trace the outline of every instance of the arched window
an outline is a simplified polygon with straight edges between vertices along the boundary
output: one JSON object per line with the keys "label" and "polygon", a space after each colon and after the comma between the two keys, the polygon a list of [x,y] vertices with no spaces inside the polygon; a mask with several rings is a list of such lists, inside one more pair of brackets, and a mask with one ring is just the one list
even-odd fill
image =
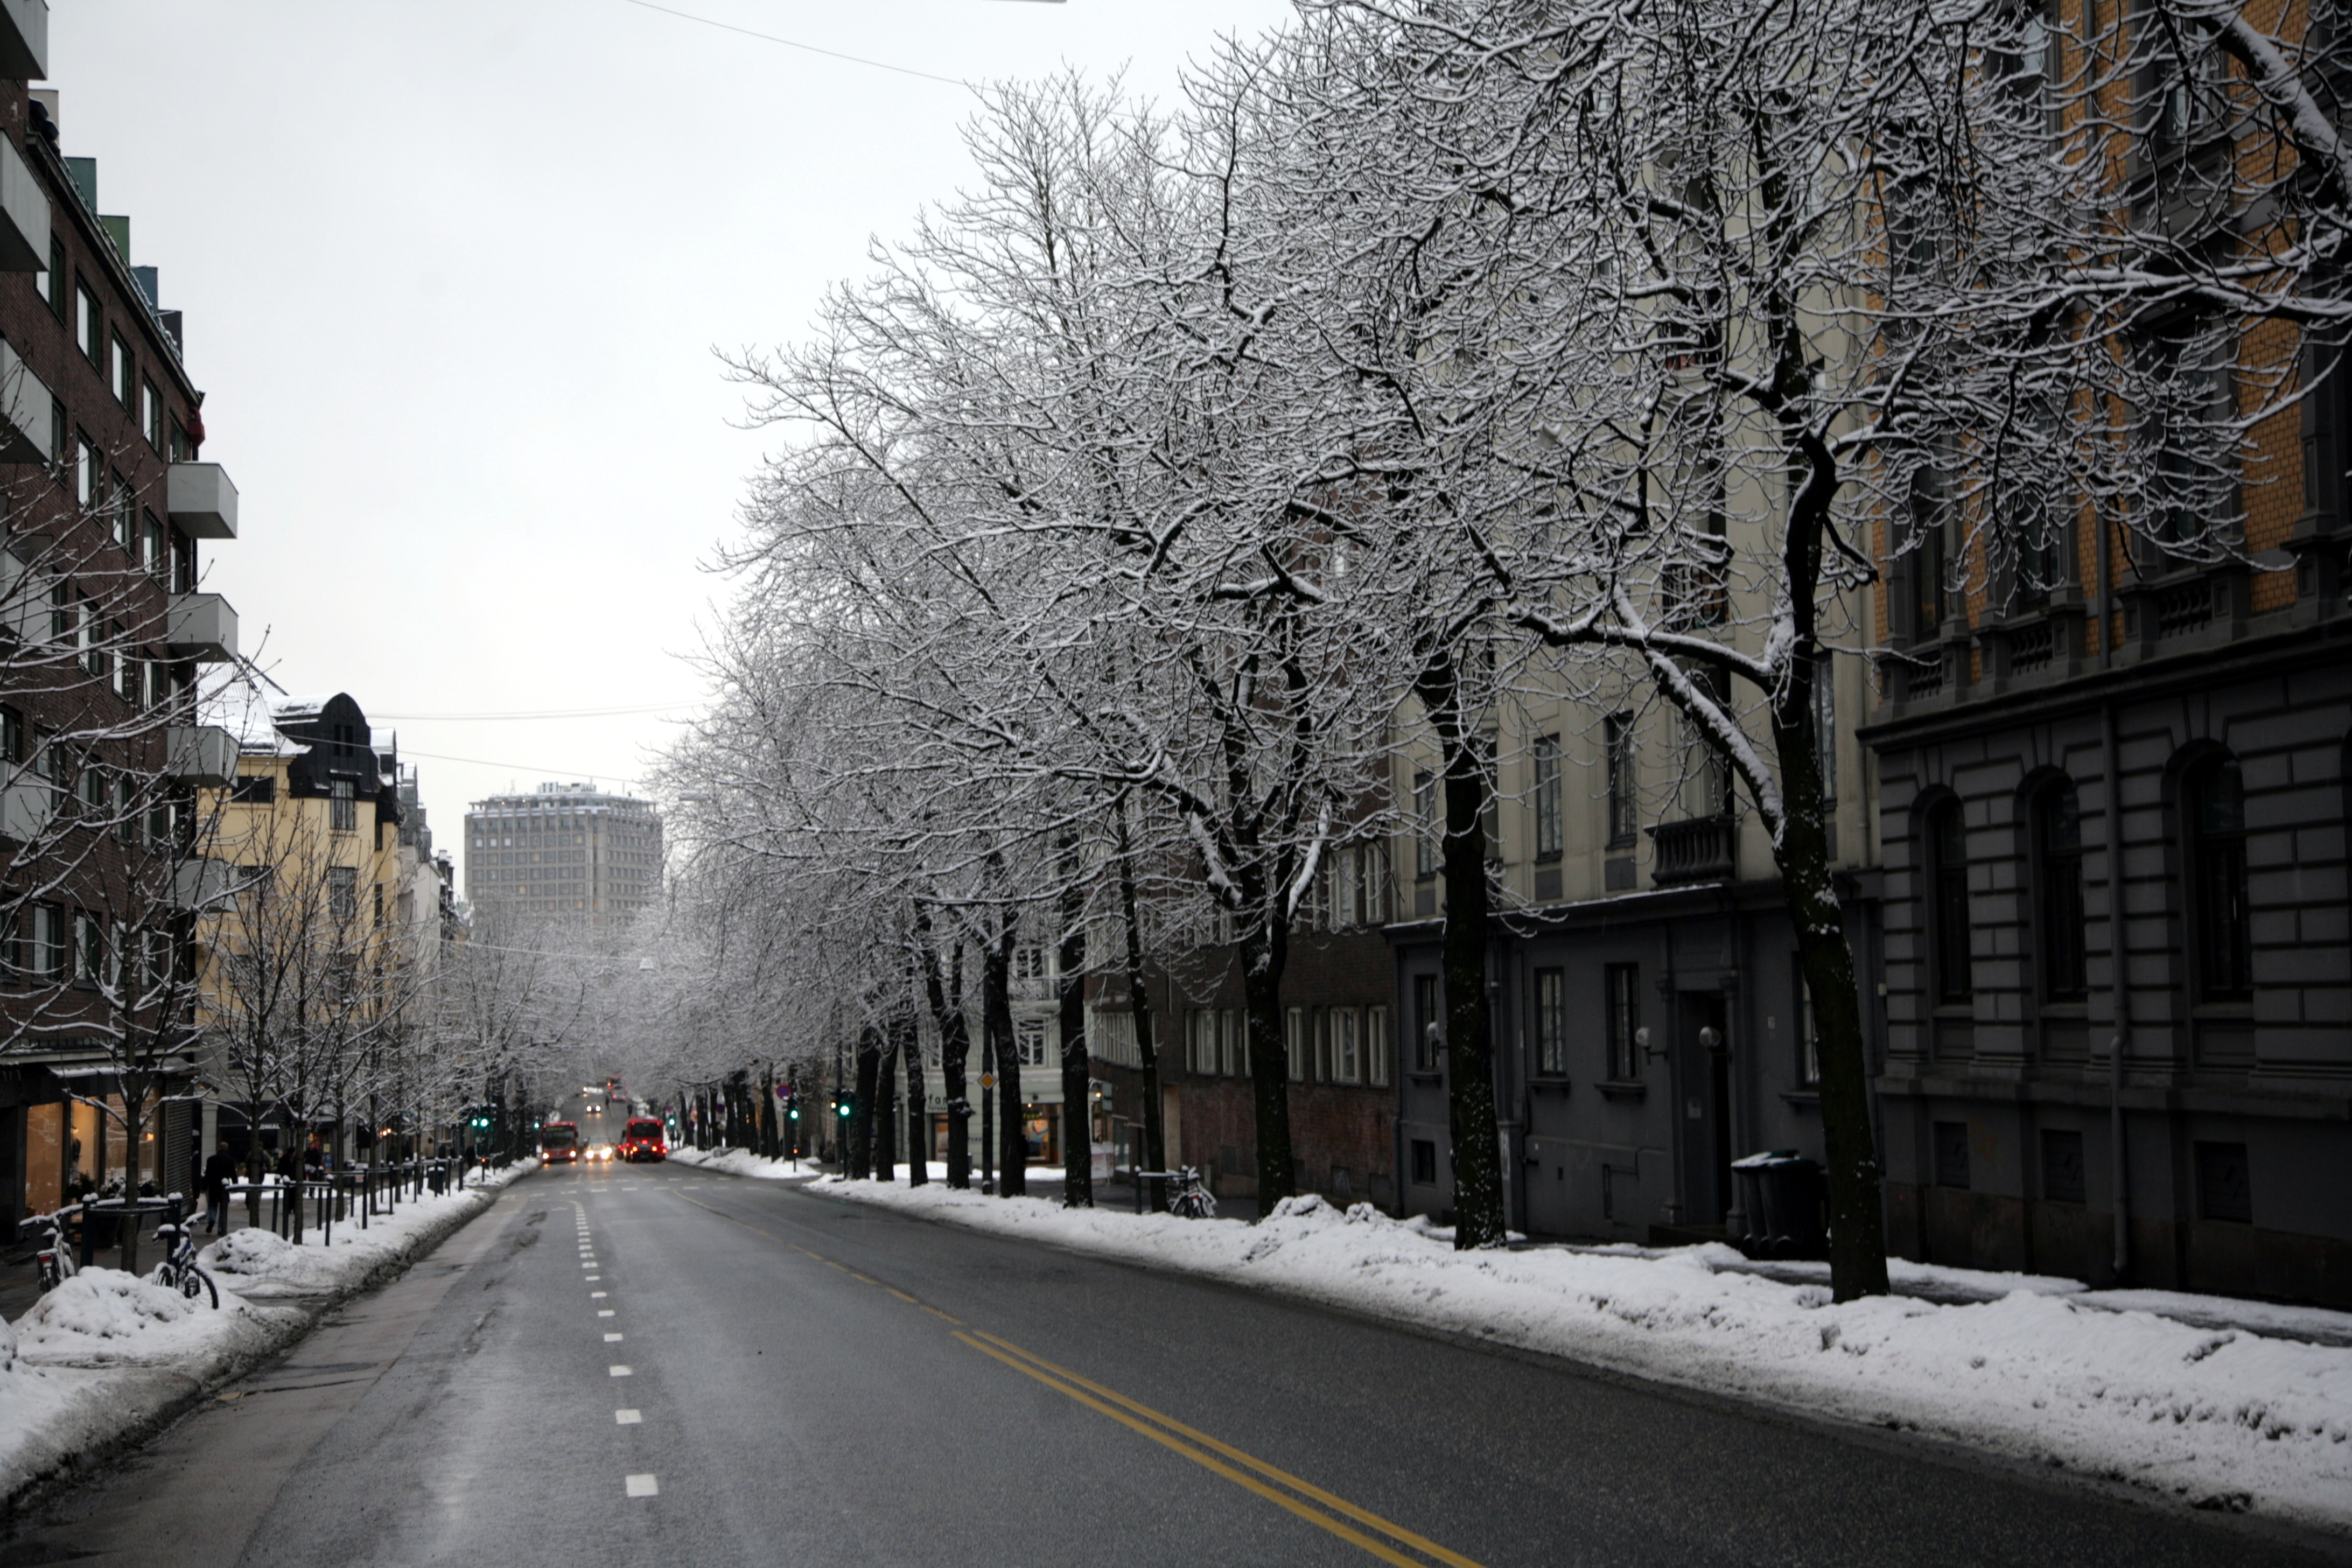
{"label": "arched window", "polygon": [[2251,997],[2251,951],[2243,783],[2239,763],[2227,755],[2215,755],[2196,765],[2184,783],[2183,818],[2187,830],[2190,909],[2200,999],[2214,1001],[2245,1000]]}
{"label": "arched window", "polygon": [[1926,874],[1934,988],[1940,1002],[1966,1002],[1973,992],[1966,833],[1960,802],[1947,797],[1929,809],[1925,825]]}
{"label": "arched window", "polygon": [[2058,779],[2041,789],[2033,799],[2032,816],[2035,884],[2039,925],[2037,946],[2042,956],[2041,987],[2046,1000],[2067,1002],[2083,1000],[2086,994],[2083,850],[2078,793],[2070,780]]}

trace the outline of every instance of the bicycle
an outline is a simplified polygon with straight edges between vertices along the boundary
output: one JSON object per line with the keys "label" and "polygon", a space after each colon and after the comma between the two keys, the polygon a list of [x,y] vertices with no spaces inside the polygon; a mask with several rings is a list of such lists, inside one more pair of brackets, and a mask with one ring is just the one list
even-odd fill
{"label": "bicycle", "polygon": [[1199,1168],[1182,1165],[1177,1171],[1177,1190],[1170,1199],[1170,1212],[1177,1216],[1194,1219],[1215,1218],[1216,1207],[1214,1199],[1202,1184]]}
{"label": "bicycle", "polygon": [[219,1305],[218,1290],[211,1277],[195,1264],[196,1247],[191,1227],[184,1221],[160,1225],[155,1231],[156,1239],[167,1247],[166,1258],[149,1274],[150,1281],[176,1290],[192,1301],[208,1297],[210,1306],[217,1311]]}
{"label": "bicycle", "polygon": [[54,1213],[28,1216],[22,1222],[25,1226],[38,1226],[44,1227],[40,1247],[36,1255],[36,1264],[40,1291],[45,1294],[57,1288],[78,1272],[64,1224],[64,1210]]}

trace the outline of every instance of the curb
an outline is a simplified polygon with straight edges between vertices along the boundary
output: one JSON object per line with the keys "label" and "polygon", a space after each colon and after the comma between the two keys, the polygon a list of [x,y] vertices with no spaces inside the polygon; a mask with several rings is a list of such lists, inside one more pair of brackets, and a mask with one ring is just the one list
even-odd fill
{"label": "curb", "polygon": [[123,1368],[123,1385],[102,1395],[122,1407],[122,1419],[110,1431],[48,1458],[39,1458],[0,1496],[0,1524],[11,1523],[48,1497],[87,1480],[115,1459],[145,1443],[221,1388],[281,1355],[306,1337],[327,1314],[352,1299],[392,1282],[470,1222],[487,1213],[503,1195],[533,1173],[528,1172],[491,1192],[478,1189],[484,1200],[462,1213],[450,1213],[415,1233],[364,1274],[299,1306],[256,1302],[265,1313],[263,1342],[214,1352],[194,1371],[173,1368]]}

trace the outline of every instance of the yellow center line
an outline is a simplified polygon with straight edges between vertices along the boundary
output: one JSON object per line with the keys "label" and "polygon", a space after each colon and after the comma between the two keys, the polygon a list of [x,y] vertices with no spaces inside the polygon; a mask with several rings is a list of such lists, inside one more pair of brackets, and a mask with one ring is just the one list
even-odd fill
{"label": "yellow center line", "polygon": [[917,1299],[894,1288],[885,1287],[888,1293],[909,1304],[920,1305]]}
{"label": "yellow center line", "polygon": [[1071,1384],[1076,1384],[1255,1470],[1279,1483],[1456,1568],[1481,1568],[1476,1563],[1177,1420],[984,1331],[974,1331],[982,1338]]}
{"label": "yellow center line", "polygon": [[953,1337],[1104,1415],[1368,1552],[1402,1568],[1423,1568],[1412,1559],[1203,1452],[1093,1396],[982,1342],[974,1335],[959,1332]]}
{"label": "yellow center line", "polygon": [[870,1278],[854,1270],[849,1270],[853,1278],[867,1285],[878,1286],[879,1282]]}
{"label": "yellow center line", "polygon": [[961,1321],[953,1317],[940,1310],[926,1303],[919,1303],[928,1311],[948,1322],[961,1326]]}

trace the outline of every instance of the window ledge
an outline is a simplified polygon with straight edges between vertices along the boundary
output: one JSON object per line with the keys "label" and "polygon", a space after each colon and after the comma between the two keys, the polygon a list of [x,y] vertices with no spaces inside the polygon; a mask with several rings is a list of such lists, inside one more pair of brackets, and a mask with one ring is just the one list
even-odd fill
{"label": "window ledge", "polygon": [[1780,1091],[1780,1098],[1785,1102],[1795,1107],[1818,1109],[1821,1098],[1818,1089],[1804,1089]]}
{"label": "window ledge", "polygon": [[1545,1091],[1567,1094],[1571,1090],[1571,1083],[1566,1078],[1531,1077],[1528,1081],[1530,1091]]}
{"label": "window ledge", "polygon": [[1612,1100],[1639,1100],[1646,1097],[1647,1084],[1640,1081],[1611,1080],[1601,1080],[1594,1086],[1604,1097]]}
{"label": "window ledge", "polygon": [[1408,1081],[1419,1085],[1433,1086],[1442,1082],[1442,1075],[1437,1072],[1412,1071],[1405,1075]]}

